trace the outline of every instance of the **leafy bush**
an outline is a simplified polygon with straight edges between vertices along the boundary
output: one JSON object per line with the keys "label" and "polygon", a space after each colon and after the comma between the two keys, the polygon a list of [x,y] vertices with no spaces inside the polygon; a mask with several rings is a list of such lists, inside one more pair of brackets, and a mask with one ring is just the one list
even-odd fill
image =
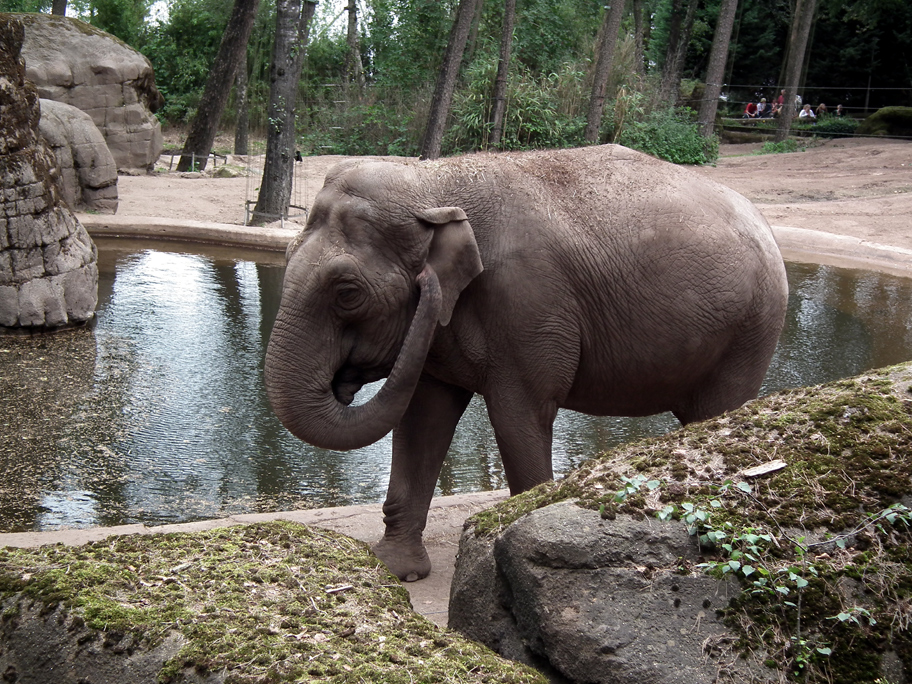
{"label": "leafy bush", "polygon": [[846,137],[850,137],[854,135],[859,125],[858,120],[848,117],[840,117],[825,115],[819,120],[814,128],[815,133],[817,136],[829,138]]}
{"label": "leafy bush", "polygon": [[[507,103],[499,149],[517,150],[567,147],[580,144],[585,121],[568,109],[567,102],[580,102],[585,74],[569,65],[562,70],[537,80],[531,72],[524,70],[511,73],[507,93]],[[444,141],[444,153],[448,154],[488,148],[491,132],[491,113],[493,85],[496,74],[496,61],[492,59],[474,62],[467,77],[467,87],[455,94],[451,124]]]}
{"label": "leafy bush", "polygon": [[651,112],[643,120],[627,123],[621,131],[615,142],[671,162],[681,164],[700,164],[713,163],[718,157],[718,138],[714,135],[709,139],[703,138],[700,134],[691,109],[668,109]]}

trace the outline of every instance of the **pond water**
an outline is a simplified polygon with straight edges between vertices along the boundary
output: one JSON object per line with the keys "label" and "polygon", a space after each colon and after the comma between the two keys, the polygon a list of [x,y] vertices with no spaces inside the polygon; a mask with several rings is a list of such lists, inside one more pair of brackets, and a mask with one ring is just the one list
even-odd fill
{"label": "pond water", "polygon": [[[262,382],[262,359],[279,300],[283,272],[282,255],[159,243],[100,240],[99,302],[96,326],[52,336],[0,338],[0,531],[15,531],[132,523],[163,524],[245,513],[383,501],[389,472],[390,436],[365,449],[340,454],[302,444],[282,427],[268,407]],[[762,393],[825,382],[912,358],[912,280],[882,274],[795,263],[788,265],[791,293],[787,322]],[[460,424],[438,486],[438,495],[505,488],[506,484],[483,401],[476,396]],[[597,452],[624,441],[662,433],[679,425],[669,414],[639,419],[597,418],[561,411],[554,427],[554,470],[558,476]]]}

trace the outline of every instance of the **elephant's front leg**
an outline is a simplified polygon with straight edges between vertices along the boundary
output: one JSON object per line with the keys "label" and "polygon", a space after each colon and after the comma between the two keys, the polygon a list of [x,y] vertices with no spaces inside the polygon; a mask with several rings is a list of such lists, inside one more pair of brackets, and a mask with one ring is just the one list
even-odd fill
{"label": "elephant's front leg", "polygon": [[393,457],[387,497],[383,507],[386,530],[383,538],[372,549],[397,577],[405,581],[414,581],[427,576],[431,569],[431,563],[422,541],[422,535],[438,477],[457,424],[472,396],[472,392],[424,376],[419,383],[407,411],[393,433]]}

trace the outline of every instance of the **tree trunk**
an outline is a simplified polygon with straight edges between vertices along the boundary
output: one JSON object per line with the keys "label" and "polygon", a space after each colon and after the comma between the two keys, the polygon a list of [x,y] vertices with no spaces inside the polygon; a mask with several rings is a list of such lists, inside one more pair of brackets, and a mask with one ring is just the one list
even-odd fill
{"label": "tree trunk", "polygon": [[[673,106],[677,103],[684,63],[697,10],[699,6],[699,0],[675,0],[672,12],[669,41],[666,52],[666,56],[662,71],[662,78],[658,97],[659,103],[665,103],[669,106]],[[683,10],[686,3],[686,12]]]}
{"label": "tree trunk", "polygon": [[294,168],[295,134],[295,107],[301,70],[308,37],[310,21],[318,3],[312,0],[278,0],[276,6],[276,33],[270,70],[271,85],[268,112],[267,144],[263,175],[251,223],[259,225],[285,217],[290,203]]}
{"label": "tree trunk", "polygon": [[67,5],[67,0],[53,0],[52,5],[52,9],[51,14],[65,17]]}
{"label": "tree trunk", "polygon": [[785,93],[783,106],[779,114],[779,119],[775,138],[775,142],[784,142],[788,137],[792,121],[796,114],[796,99],[799,81],[805,53],[816,7],[816,0],[798,0],[795,13],[795,20],[791,34],[787,53],[785,75]]}
{"label": "tree trunk", "polygon": [[453,25],[441,68],[437,80],[426,129],[421,147],[420,155],[421,159],[437,159],[440,155],[443,137],[462,58],[475,13],[477,0],[460,0],[456,18]]}
{"label": "tree trunk", "polygon": [[365,85],[359,45],[357,10],[357,0],[349,0],[347,8],[348,16],[347,43],[347,49],[345,63],[345,85],[354,84],[360,91]]}
{"label": "tree trunk", "polygon": [[711,49],[706,79],[706,84],[698,118],[700,132],[703,137],[710,138],[713,134],[716,113],[727,61],[731,35],[737,10],[738,0],[722,0]]}
{"label": "tree trunk", "polygon": [[235,84],[237,115],[234,145],[234,155],[247,155],[249,151],[249,111],[248,88],[248,73],[246,56],[245,54],[238,66]]}
{"label": "tree trunk", "polygon": [[179,171],[189,171],[195,164],[198,171],[205,168],[223,111],[226,105],[239,63],[246,53],[247,44],[257,11],[259,0],[235,0],[234,7],[222,37],[219,49],[211,70],[201,99],[190,128],[177,169]]}
{"label": "tree trunk", "polygon": [[634,23],[635,59],[635,68],[637,76],[641,79],[645,78],[646,73],[645,69],[644,52],[645,38],[647,29],[643,14],[643,0],[633,0],[632,4]]}
{"label": "tree trunk", "polygon": [[492,129],[490,141],[490,146],[495,148],[500,145],[503,132],[509,71],[515,16],[516,0],[505,0],[504,7],[504,14],[499,58],[493,98],[492,121]]}
{"label": "tree trunk", "polygon": [[603,25],[601,38],[599,42],[597,59],[590,99],[584,138],[589,143],[597,143],[600,129],[606,95],[618,33],[625,6],[624,0],[612,0],[612,5],[606,12]]}

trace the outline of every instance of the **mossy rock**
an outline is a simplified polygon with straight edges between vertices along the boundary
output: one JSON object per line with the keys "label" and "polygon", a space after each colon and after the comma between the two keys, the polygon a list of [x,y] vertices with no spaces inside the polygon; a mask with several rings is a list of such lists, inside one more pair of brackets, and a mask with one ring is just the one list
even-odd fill
{"label": "mossy rock", "polygon": [[246,684],[286,681],[369,682],[545,682],[537,671],[503,660],[485,648],[437,626],[412,611],[407,592],[363,543],[335,533],[285,521],[188,533],[118,536],[80,547],[51,546],[34,549],[0,549],[0,594],[2,598],[0,666],[5,678],[27,672],[36,683],[39,666],[55,684],[97,681],[220,682]]}
{"label": "mossy rock", "polygon": [[856,130],[856,135],[871,136],[912,136],[912,107],[891,106],[883,108],[866,118]]}
{"label": "mossy rock", "polygon": [[[725,621],[737,638],[737,648],[779,671],[782,679],[837,684],[883,681],[904,682],[902,671],[912,672],[912,510],[912,380],[912,364],[900,365],[839,382],[778,393],[716,418],[660,437],[618,447],[588,462],[559,482],[544,484],[473,517],[466,525],[478,535],[499,537],[510,524],[532,511],[568,499],[609,519],[619,515],[657,518],[689,527],[706,563],[663,569],[678,573],[708,573],[738,578],[743,591],[724,609]],[[752,467],[772,465],[767,474],[753,475]]]}

